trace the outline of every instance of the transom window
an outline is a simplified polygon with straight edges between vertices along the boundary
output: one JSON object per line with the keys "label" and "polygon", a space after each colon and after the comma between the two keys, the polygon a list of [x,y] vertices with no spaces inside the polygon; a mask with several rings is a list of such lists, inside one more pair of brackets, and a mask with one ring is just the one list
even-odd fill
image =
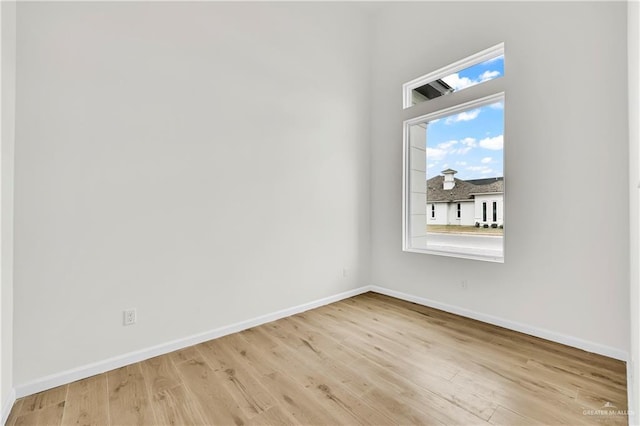
{"label": "transom window", "polygon": [[404,108],[442,96],[449,94],[504,76],[504,44],[499,44],[441,69],[425,75],[409,82],[404,85]]}

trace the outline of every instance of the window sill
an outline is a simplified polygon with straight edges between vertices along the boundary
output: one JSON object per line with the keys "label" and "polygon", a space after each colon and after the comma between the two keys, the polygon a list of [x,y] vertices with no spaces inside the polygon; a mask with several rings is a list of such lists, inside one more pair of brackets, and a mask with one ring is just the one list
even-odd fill
{"label": "window sill", "polygon": [[440,246],[434,246],[427,248],[404,248],[403,251],[413,253],[428,254],[448,257],[452,257],[498,263],[504,263],[504,258],[503,254],[498,252],[498,250],[489,250],[491,251],[495,251],[495,253],[487,253],[488,250],[477,250],[465,248]]}

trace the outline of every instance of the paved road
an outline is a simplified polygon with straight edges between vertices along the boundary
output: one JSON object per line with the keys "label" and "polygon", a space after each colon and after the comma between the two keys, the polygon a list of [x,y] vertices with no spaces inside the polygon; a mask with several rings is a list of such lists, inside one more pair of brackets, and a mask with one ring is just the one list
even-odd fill
{"label": "paved road", "polygon": [[503,254],[503,236],[490,236],[484,235],[462,234],[438,233],[429,232],[427,235],[427,249],[443,251],[458,251],[462,247],[470,254],[488,255],[501,257]]}

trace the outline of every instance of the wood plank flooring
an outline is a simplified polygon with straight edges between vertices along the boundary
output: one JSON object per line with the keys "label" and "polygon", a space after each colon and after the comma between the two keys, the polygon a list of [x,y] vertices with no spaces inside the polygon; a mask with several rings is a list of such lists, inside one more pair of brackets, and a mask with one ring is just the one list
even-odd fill
{"label": "wood plank flooring", "polygon": [[369,293],[66,385],[17,400],[6,425],[398,425],[485,425],[628,424],[625,363],[551,342],[373,293]]}

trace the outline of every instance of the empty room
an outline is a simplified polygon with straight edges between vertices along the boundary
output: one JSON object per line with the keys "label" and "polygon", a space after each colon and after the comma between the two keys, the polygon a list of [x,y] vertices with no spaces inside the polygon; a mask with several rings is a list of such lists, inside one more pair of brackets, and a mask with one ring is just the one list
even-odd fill
{"label": "empty room", "polygon": [[217,2],[213,1],[1,1],[1,211],[0,382],[1,425],[30,425],[639,425],[640,163],[640,2],[630,1]]}

